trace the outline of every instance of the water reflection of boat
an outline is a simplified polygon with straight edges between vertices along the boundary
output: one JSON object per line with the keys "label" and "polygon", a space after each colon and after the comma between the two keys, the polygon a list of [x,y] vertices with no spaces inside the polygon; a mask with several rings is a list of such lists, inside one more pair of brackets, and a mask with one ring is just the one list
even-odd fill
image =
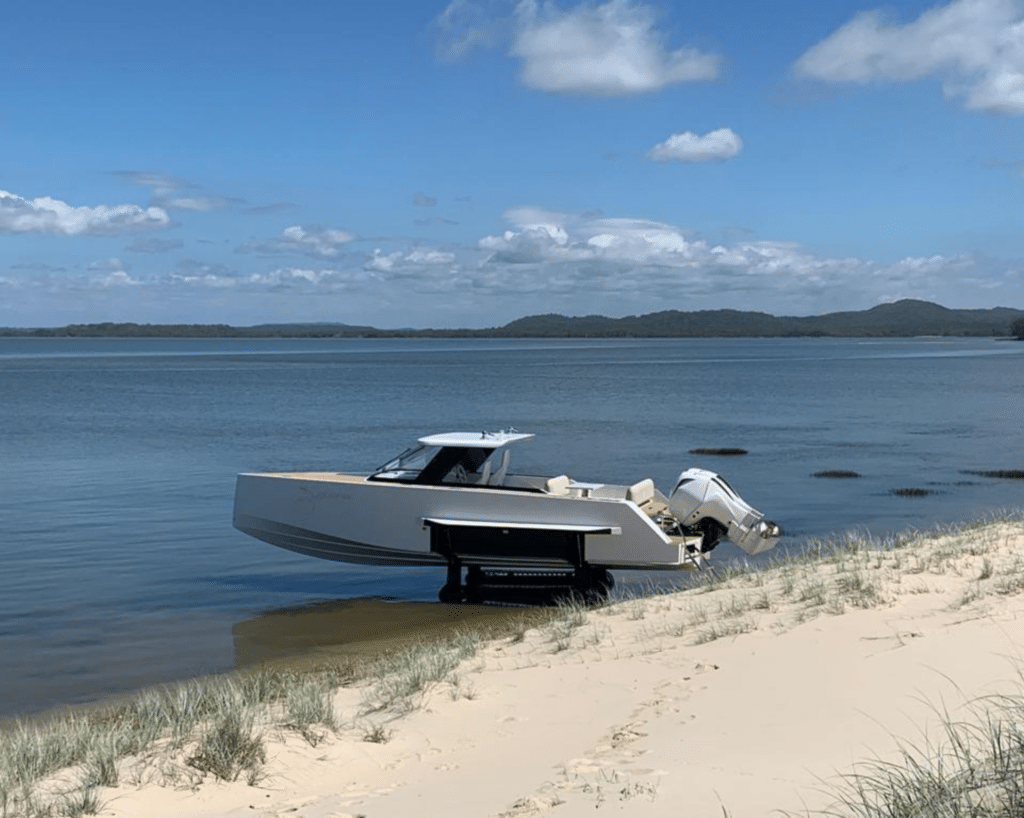
{"label": "water reflection of boat", "polygon": [[671,570],[700,566],[719,541],[727,537],[751,555],[775,546],[781,530],[742,500],[722,477],[701,469],[684,470],[668,498],[648,479],[629,485],[581,482],[564,475],[542,476],[509,472],[510,447],[534,436],[509,430],[495,433],[451,433],[428,436],[369,475],[322,472],[239,474],[235,496],[234,525],[248,534],[284,548],[325,559],[377,565],[447,565],[449,578],[440,595],[443,602],[481,598],[484,589],[528,582],[544,584],[544,573],[584,591],[606,594],[613,581],[608,569]]}
{"label": "water reflection of boat", "polygon": [[238,668],[278,661],[316,663],[344,657],[374,656],[386,651],[429,639],[450,637],[452,629],[522,615],[521,609],[484,606],[442,605],[432,602],[404,602],[373,598],[321,602],[269,611],[237,623],[232,628],[235,664]]}

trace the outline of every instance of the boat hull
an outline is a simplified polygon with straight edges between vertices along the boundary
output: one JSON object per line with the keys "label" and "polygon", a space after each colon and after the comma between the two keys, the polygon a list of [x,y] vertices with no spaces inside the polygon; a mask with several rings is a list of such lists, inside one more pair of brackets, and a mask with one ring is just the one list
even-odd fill
{"label": "boat hull", "polygon": [[689,567],[694,560],[686,547],[701,540],[667,536],[635,503],[625,499],[554,495],[536,491],[503,490],[490,487],[427,485],[368,480],[361,476],[326,473],[239,474],[235,493],[234,527],[261,540],[308,556],[361,564],[408,566],[442,566],[456,560],[463,564],[498,568],[547,569],[585,564],[620,569],[676,569]]}

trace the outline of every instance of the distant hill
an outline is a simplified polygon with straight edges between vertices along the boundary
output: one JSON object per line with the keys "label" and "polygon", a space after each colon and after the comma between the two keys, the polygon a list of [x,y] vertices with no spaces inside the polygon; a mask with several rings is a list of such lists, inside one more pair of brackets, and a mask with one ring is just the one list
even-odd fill
{"label": "distant hill", "polygon": [[196,337],[215,338],[220,337],[249,338],[296,337],[354,337],[381,332],[373,328],[333,323],[264,324],[248,327],[239,327],[223,324],[147,324],[105,322],[93,324],[75,324],[57,328],[19,329],[0,328],[0,336],[39,337]]}
{"label": "distant hill", "polygon": [[602,316],[568,317],[553,314],[524,317],[494,331],[500,336],[529,337],[789,337],[804,336],[847,337],[882,336],[905,337],[928,335],[966,336],[1007,336],[1013,322],[1024,316],[1024,311],[1007,308],[963,310],[949,309],[930,302],[908,299],[856,312],[840,312],[808,317],[777,317],[766,313],[723,310],[690,312],[668,311],[615,319]]}
{"label": "distant hill", "polygon": [[762,312],[719,310],[684,312],[673,310],[620,318],[601,316],[570,317],[554,314],[527,316],[500,327],[485,329],[422,329],[382,330],[371,327],[329,323],[266,324],[244,327],[215,324],[167,325],[124,323],[77,324],[58,328],[22,329],[0,329],[0,336],[77,337],[471,337],[871,337],[956,336],[998,337],[1009,336],[1014,322],[1024,320],[1024,310],[1005,308],[954,310],[930,302],[908,299],[863,310],[802,317],[778,317]]}
{"label": "distant hill", "polygon": [[255,333],[276,334],[288,334],[303,333],[312,336],[320,335],[349,334],[372,332],[376,332],[375,327],[350,325],[339,323],[319,322],[317,323],[272,323],[255,325],[241,328]]}

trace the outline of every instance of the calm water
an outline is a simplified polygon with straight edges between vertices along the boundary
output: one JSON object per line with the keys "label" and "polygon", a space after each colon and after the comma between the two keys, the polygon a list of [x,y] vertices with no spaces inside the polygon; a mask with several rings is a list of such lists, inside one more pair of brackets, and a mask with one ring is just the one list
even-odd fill
{"label": "calm water", "polygon": [[[516,451],[515,470],[560,472],[595,481],[632,482],[649,476],[667,490],[680,470],[696,464],[723,473],[747,500],[786,527],[790,542],[853,528],[882,533],[976,518],[992,510],[1024,506],[1024,482],[970,476],[963,470],[1024,469],[1024,344],[986,340],[644,340],[566,341],[0,339],[0,716],[33,712],[58,703],[84,701],[155,682],[229,669],[235,661],[235,635],[286,611],[323,611],[324,601],[376,597],[431,601],[443,580],[442,570],[362,568],[304,558],[248,538],[230,527],[234,474],[246,470],[370,470],[423,433],[515,427],[539,436]],[[737,446],[750,450],[744,457],[714,458],[686,454],[698,446]],[[853,481],[812,478],[823,469],[853,469],[864,476]],[[891,488],[930,488],[927,497],[894,497]],[[738,552],[725,545],[715,553],[724,560]]]}

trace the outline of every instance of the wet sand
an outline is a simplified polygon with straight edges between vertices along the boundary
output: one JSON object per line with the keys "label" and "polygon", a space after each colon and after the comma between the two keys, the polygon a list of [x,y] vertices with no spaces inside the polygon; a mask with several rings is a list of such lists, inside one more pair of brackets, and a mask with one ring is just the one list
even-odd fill
{"label": "wet sand", "polygon": [[525,620],[536,619],[536,611],[521,607],[394,601],[376,598],[365,598],[324,602],[311,605],[272,611],[240,622],[233,627],[235,665],[239,670],[267,663],[303,667],[342,657],[367,658],[403,648],[414,643],[449,639],[460,628],[493,630],[500,633]]}

